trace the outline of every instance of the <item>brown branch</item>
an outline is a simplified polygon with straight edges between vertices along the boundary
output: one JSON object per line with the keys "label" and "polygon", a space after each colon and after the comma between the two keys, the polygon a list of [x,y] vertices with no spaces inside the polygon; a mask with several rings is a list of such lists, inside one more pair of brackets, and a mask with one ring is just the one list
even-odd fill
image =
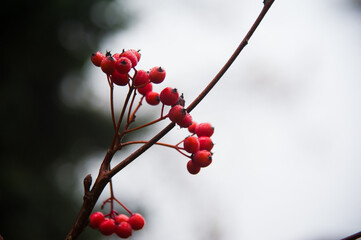
{"label": "brown branch", "polygon": [[243,49],[248,43],[251,37],[255,31],[274,1],[274,0],[268,0],[264,1],[264,7],[249,31],[230,58],[214,78],[195,100],[187,107],[187,112],[191,112],[201,101],[210,91],[214,86],[221,78],[238,56]]}
{"label": "brown branch", "polygon": [[87,175],[84,181],[84,189],[85,193],[83,199],[83,203],[75,221],[71,229],[65,239],[68,240],[73,240],[77,238],[85,228],[88,224],[90,214],[94,207],[103,190],[109,181],[109,178],[107,178],[106,174],[110,162],[116,151],[108,150],[101,165],[98,176],[90,192],[88,187],[90,178],[89,180],[90,175]]}
{"label": "brown branch", "polygon": [[347,237],[342,239],[343,240],[353,240],[360,239],[361,237],[361,232],[357,232],[359,233],[356,233]]}
{"label": "brown branch", "polygon": [[[108,172],[108,167],[111,160],[114,155],[116,150],[113,150],[115,145],[115,139],[118,134],[121,120],[124,114],[124,110],[123,108],[112,143],[112,148],[108,150],[100,168],[98,176],[90,192],[84,195],[82,206],[75,222],[65,239],[68,240],[73,240],[77,238],[88,224],[89,217],[101,193],[111,178],[157,142],[171,130],[176,125],[172,122],[141,147],[126,158],[112,169]],[[274,1],[275,0],[265,0],[263,8],[256,20],[247,34],[238,47],[227,62],[209,84],[192,103],[188,106],[187,111],[189,112],[193,110],[209,92],[221,78],[244,48],[262,20]],[[126,102],[129,101],[130,94],[128,94]]]}

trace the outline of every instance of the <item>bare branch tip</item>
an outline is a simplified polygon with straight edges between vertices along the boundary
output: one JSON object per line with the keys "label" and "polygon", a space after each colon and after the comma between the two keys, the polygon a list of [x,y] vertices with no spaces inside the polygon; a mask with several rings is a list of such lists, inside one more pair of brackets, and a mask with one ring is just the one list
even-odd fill
{"label": "bare branch tip", "polygon": [[91,174],[89,174],[84,178],[83,182],[84,188],[85,193],[89,192],[91,184],[92,184],[92,179]]}
{"label": "bare branch tip", "polygon": [[269,3],[275,1],[273,0],[264,0],[263,3],[265,5]]}

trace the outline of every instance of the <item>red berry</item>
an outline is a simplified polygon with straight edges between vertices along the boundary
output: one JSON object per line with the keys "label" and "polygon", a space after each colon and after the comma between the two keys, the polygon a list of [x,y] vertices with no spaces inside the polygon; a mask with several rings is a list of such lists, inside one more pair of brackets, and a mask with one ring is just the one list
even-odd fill
{"label": "red berry", "polygon": [[112,219],[106,218],[99,226],[99,228],[100,232],[104,235],[110,235],[114,233],[116,228],[115,221]]}
{"label": "red berry", "polygon": [[120,223],[125,221],[126,223],[128,221],[129,217],[127,215],[123,214],[120,214],[116,216],[115,219],[116,223]]}
{"label": "red berry", "polygon": [[89,223],[90,227],[94,228],[94,229],[98,228],[101,223],[105,220],[105,218],[102,212],[96,212],[92,214],[91,214],[90,218],[90,222]]}
{"label": "red berry", "polygon": [[193,136],[186,137],[183,143],[184,148],[187,152],[191,153],[195,153],[200,149],[200,145],[197,137]]}
{"label": "red berry", "polygon": [[139,88],[137,89],[140,94],[145,95],[149,92],[152,91],[153,88],[152,83],[148,83],[147,85],[141,88]]}
{"label": "red berry", "polygon": [[142,229],[145,224],[145,221],[142,215],[137,213],[133,214],[133,215],[129,217],[128,223],[132,226],[132,229],[137,230],[138,230]]}
{"label": "red berry", "polygon": [[190,114],[188,113],[187,113],[184,119],[176,123],[182,128],[186,128],[189,127],[192,123],[192,118]]}
{"label": "red berry", "polygon": [[115,233],[121,238],[127,238],[131,236],[132,234],[132,227],[128,222],[124,221],[122,222],[118,225],[116,226]]}
{"label": "red berry", "polygon": [[212,160],[212,156],[210,152],[205,150],[200,150],[193,154],[192,158],[193,162],[201,167],[206,167],[211,164]]}
{"label": "red berry", "polygon": [[100,52],[98,50],[97,52],[92,54],[91,56],[91,60],[94,65],[99,67],[101,66],[101,62],[105,56]]}
{"label": "red berry", "polygon": [[188,131],[191,133],[195,133],[195,128],[196,130],[197,123],[193,121],[191,125],[188,127]]}
{"label": "red berry", "polygon": [[132,63],[131,62],[128,58],[122,57],[120,57],[115,63],[115,67],[118,72],[122,74],[126,74],[130,71],[132,67]]}
{"label": "red berry", "polygon": [[140,50],[137,50],[139,51],[132,49],[127,50],[131,52],[137,57],[137,58],[138,63],[141,57]]}
{"label": "red berry", "polygon": [[146,97],[146,102],[151,105],[157,105],[161,102],[160,101],[159,93],[152,91],[151,91],[147,93],[145,99]]}
{"label": "red berry", "polygon": [[199,136],[206,136],[211,137],[213,135],[214,131],[214,127],[209,123],[201,123],[199,124],[198,124],[195,130],[195,133]]}
{"label": "red berry", "polygon": [[192,160],[189,160],[187,164],[187,169],[189,173],[194,175],[200,172],[201,167],[193,162]]}
{"label": "red berry", "polygon": [[144,85],[148,83],[149,83],[149,77],[148,73],[144,70],[138,70],[133,80],[134,80],[134,86],[139,86]]}
{"label": "red berry", "polygon": [[166,73],[164,69],[160,67],[153,67],[150,71],[149,73],[150,81],[157,84],[161,83],[165,79]]}
{"label": "red berry", "polygon": [[109,75],[113,74],[113,73],[115,70],[115,61],[113,57],[111,56],[106,56],[106,58],[105,56],[101,62],[101,64],[100,66],[103,72]]}
{"label": "red berry", "polygon": [[160,94],[160,101],[165,105],[169,105],[171,106],[176,104],[178,100],[179,96],[178,92],[176,88],[166,87],[168,88],[163,89]]}
{"label": "red berry", "polygon": [[171,121],[176,123],[182,121],[185,117],[187,113],[185,108],[180,105],[174,105],[170,110],[168,114],[168,116]]}
{"label": "red berry", "polygon": [[204,136],[202,136],[198,138],[200,146],[200,150],[204,150],[211,151],[211,149],[212,149],[214,145],[210,137]]}
{"label": "red berry", "polygon": [[120,55],[121,57],[125,57],[129,59],[131,61],[133,69],[137,64],[138,62],[138,59],[136,55],[134,54],[135,53],[129,50],[126,51],[123,51]]}
{"label": "red berry", "polygon": [[122,74],[117,71],[114,71],[110,78],[113,83],[120,86],[124,86],[128,84],[129,82],[129,78],[127,74]]}
{"label": "red berry", "polygon": [[115,60],[117,61],[120,57],[120,53],[116,53],[112,55]]}

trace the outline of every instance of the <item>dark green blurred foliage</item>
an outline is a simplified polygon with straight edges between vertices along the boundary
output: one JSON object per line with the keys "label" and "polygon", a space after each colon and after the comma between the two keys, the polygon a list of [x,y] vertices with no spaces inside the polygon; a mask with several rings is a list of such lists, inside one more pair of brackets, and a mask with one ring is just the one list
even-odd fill
{"label": "dark green blurred foliage", "polygon": [[[81,195],[77,198],[73,197],[74,187],[78,184],[73,170],[76,163],[81,161],[92,152],[105,149],[109,146],[112,135],[112,128],[109,116],[103,116],[88,109],[67,106],[61,101],[59,88],[64,77],[71,72],[78,76],[82,65],[89,60],[90,54],[98,49],[99,42],[106,34],[125,26],[125,15],[118,3],[110,0],[97,1],[93,0],[51,0],[49,1],[9,1],[2,3],[1,12],[2,28],[1,91],[1,149],[0,194],[1,211],[0,218],[0,234],[6,239],[63,239],[70,228],[80,207]],[[92,232],[86,231],[79,239],[94,239]],[[62,175],[56,173],[60,168]]]}

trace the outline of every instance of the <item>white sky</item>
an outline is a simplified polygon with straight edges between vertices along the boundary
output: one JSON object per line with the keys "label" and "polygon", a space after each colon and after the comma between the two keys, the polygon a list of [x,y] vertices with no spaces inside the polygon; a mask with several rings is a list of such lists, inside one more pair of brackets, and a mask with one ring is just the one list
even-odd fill
{"label": "white sky", "polygon": [[[239,239],[256,240],[260,239],[295,240],[337,239],[361,231],[361,86],[360,82],[361,70],[361,14],[342,1],[311,0],[295,1],[276,0],[274,4],[240,57],[229,70],[219,84],[191,114],[197,122],[209,121],[217,128],[212,139],[215,143],[213,164],[196,176],[189,175],[185,168],[187,160],[173,150],[155,147],[135,161],[115,178],[116,193],[129,207],[140,205],[144,208],[147,224],[145,229],[134,234],[134,239],[170,239],[174,240],[187,239]],[[124,3],[134,16],[133,22],[128,29],[110,36],[103,42],[101,52],[110,49],[115,52],[130,48],[141,49],[143,53],[139,68],[147,69],[160,64],[168,71],[166,81],[155,89],[160,90],[167,86],[178,87],[189,104],[214,76],[235,49],[257,16],[263,5],[261,1],[212,0],[184,1],[157,0],[151,1],[132,0]],[[108,90],[105,78],[99,70],[89,65],[86,71],[89,79],[87,91],[94,95],[92,106],[108,113]],[[176,143],[189,134],[186,130],[174,129],[163,141]],[[83,169],[82,177],[89,171],[96,175],[98,164],[102,156],[93,156],[97,163],[88,165],[90,169]],[[144,105],[145,115],[158,108]]]}

